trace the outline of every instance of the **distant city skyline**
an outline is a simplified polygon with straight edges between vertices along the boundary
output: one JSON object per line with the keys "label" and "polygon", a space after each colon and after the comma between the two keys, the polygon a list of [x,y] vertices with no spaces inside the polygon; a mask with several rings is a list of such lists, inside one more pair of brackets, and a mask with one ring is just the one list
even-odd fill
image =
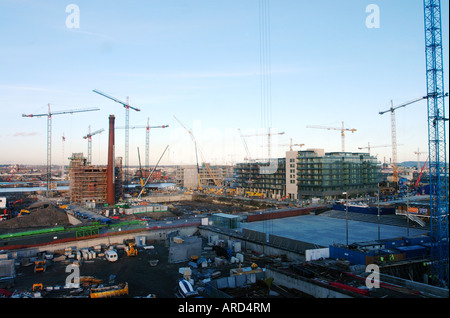
{"label": "distant city skyline", "polygon": [[[397,105],[426,95],[423,1],[399,0],[393,1],[327,0],[311,2],[295,0],[275,1],[249,0],[243,1],[175,0],[162,2],[153,0],[118,3],[80,0],[69,4],[53,0],[35,1],[0,1],[0,36],[2,40],[0,55],[0,100],[2,104],[0,120],[0,164],[46,164],[47,118],[23,118],[22,114],[47,113],[49,103],[53,112],[95,107],[101,110],[90,113],[55,115],[52,119],[52,164],[68,164],[71,154],[82,152],[87,156],[87,141],[83,138],[89,130],[106,129],[92,138],[92,164],[105,165],[107,161],[108,133],[108,116],[114,114],[116,127],[125,126],[125,111],[123,106],[92,92],[97,89],[124,101],[129,97],[130,104],[142,111],[130,110],[130,126],[160,125],[170,127],[150,130],[150,165],[155,165],[167,145],[169,149],[160,164],[195,164],[195,147],[191,137],[174,116],[193,132],[203,155],[198,158],[214,164],[229,164],[243,161],[248,156],[238,129],[245,135],[262,135],[272,128],[271,157],[283,157],[291,142],[305,145],[294,150],[319,148],[329,152],[341,152],[341,131],[306,128],[311,125],[340,128],[343,121],[346,128],[356,129],[355,133],[345,132],[345,150],[349,152],[366,152],[369,144],[373,155],[381,162],[391,160],[391,118],[389,113],[378,115],[393,104]],[[398,162],[417,161],[416,151],[428,152],[427,103],[423,100],[396,111]],[[139,146],[141,164],[145,162],[145,129],[130,129],[129,164],[137,167]],[[270,55],[266,65],[261,64],[261,7],[264,3],[270,18]],[[245,138],[252,159],[267,158],[267,136],[254,136]],[[448,2],[442,1],[442,14],[445,87],[448,92],[448,11]],[[261,81],[264,67],[270,67],[270,110],[262,102],[263,89]],[[116,129],[116,156],[124,156],[124,129]],[[420,158],[423,163],[428,156],[425,152]]]}

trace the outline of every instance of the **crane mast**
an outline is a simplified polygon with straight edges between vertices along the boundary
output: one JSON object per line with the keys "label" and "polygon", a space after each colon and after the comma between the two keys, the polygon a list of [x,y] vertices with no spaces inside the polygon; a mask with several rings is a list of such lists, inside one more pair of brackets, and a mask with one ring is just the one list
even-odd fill
{"label": "crane mast", "polygon": [[446,122],[449,118],[445,118],[443,65],[442,28],[441,23],[441,7],[440,0],[424,0],[425,55],[426,59],[427,101],[429,153],[430,185],[430,226],[432,240],[431,257],[431,277],[438,284],[448,288],[449,284],[449,256],[448,241],[449,237],[448,228],[448,169],[446,153]]}
{"label": "crane mast", "polygon": [[342,128],[329,127],[319,126],[307,126],[307,128],[314,128],[332,130],[336,130],[341,131],[341,142],[342,152],[345,152],[345,131],[355,132],[358,130],[354,129],[344,128],[344,122],[342,122]]}
{"label": "crane mast", "polygon": [[82,112],[95,111],[100,110],[97,108],[83,109],[52,112],[51,109],[50,104],[48,104],[48,113],[40,114],[23,114],[22,117],[47,117],[47,177],[46,175],[47,185],[46,196],[49,197],[50,192],[51,170],[51,149],[52,143],[51,145],[52,135],[52,116],[55,115],[70,114]]}
{"label": "crane mast", "polygon": [[[170,126],[168,125],[150,126],[149,123],[149,118],[148,118],[146,126],[132,126],[128,128],[131,129],[136,129],[145,128],[146,130],[146,134],[145,153],[145,170],[149,170],[149,147],[150,133],[150,129],[159,128],[166,128]],[[123,129],[126,127],[117,127],[117,129]]]}
{"label": "crane mast", "polygon": [[126,187],[128,184],[127,179],[128,181],[127,175],[129,163],[129,110],[131,109],[136,111],[140,111],[140,109],[133,107],[129,105],[129,100],[127,97],[127,102],[124,102],[97,90],[92,91],[96,93],[114,101],[120,104],[122,104],[125,109],[125,147],[124,164],[125,170],[124,168],[125,174],[125,183]]}
{"label": "crane mast", "polygon": [[394,107],[392,99],[391,102],[391,106],[389,110],[379,112],[380,116],[390,111],[391,115],[391,128],[392,150],[392,160],[393,178],[394,185],[398,185],[399,180],[398,175],[397,147],[396,124],[396,119],[395,110],[417,102],[422,100],[427,99],[427,96],[423,96],[399,105]]}
{"label": "crane mast", "polygon": [[91,133],[91,126],[89,126],[89,133],[85,136],[83,138],[88,140],[88,159],[87,163],[89,166],[92,162],[92,136],[96,135],[104,131],[104,129],[103,128]]}

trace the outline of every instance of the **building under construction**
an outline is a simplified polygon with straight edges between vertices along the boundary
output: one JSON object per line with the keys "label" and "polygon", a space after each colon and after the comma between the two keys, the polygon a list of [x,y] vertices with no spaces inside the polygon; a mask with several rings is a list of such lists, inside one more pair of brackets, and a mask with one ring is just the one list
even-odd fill
{"label": "building under construction", "polygon": [[[87,158],[83,157],[83,153],[74,153],[70,159],[69,172],[70,181],[69,182],[69,193],[71,203],[83,205],[102,204],[107,203],[107,166],[99,166],[87,165]],[[115,201],[119,200],[123,195],[122,168],[122,157],[115,158],[114,179]]]}
{"label": "building under construction", "polygon": [[[185,165],[177,166],[175,178],[175,182],[178,186],[186,188],[196,189],[200,186],[213,186],[221,184],[228,179],[229,181],[233,176],[233,167],[225,165],[218,165],[210,166],[209,164],[205,164],[202,166],[198,167],[198,171],[196,165]],[[201,183],[199,186],[199,182]]]}

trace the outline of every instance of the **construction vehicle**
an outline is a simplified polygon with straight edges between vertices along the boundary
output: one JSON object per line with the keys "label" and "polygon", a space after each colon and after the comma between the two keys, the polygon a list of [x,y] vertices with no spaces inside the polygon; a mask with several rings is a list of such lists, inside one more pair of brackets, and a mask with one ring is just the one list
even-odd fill
{"label": "construction vehicle", "polygon": [[36,260],[35,262],[34,271],[35,273],[40,272],[45,272],[46,270],[46,260],[42,260]]}
{"label": "construction vehicle", "polygon": [[257,192],[247,191],[246,194],[249,197],[257,197],[262,198],[264,195],[264,193]]}
{"label": "construction vehicle", "polygon": [[125,250],[127,254],[127,256],[137,256],[138,252],[136,248],[136,244],[134,239],[127,239],[129,240],[124,240],[124,244],[126,245]]}
{"label": "construction vehicle", "polygon": [[110,286],[103,287],[93,288],[90,289],[90,298],[109,298],[122,296],[128,294],[128,283],[124,283],[122,284],[121,284]]}
{"label": "construction vehicle", "polygon": [[34,292],[38,292],[43,291],[43,284],[41,283],[35,283],[34,285],[33,283],[32,290]]}
{"label": "construction vehicle", "polygon": [[18,217],[23,216],[21,215],[25,213],[26,214],[30,214],[30,211],[25,209],[21,209],[18,215]]}

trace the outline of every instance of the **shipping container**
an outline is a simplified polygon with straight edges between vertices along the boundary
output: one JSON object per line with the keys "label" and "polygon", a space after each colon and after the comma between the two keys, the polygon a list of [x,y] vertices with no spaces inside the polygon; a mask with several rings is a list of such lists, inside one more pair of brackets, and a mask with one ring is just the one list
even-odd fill
{"label": "shipping container", "polygon": [[399,247],[400,246],[405,246],[406,244],[405,240],[401,239],[393,239],[391,240],[387,240],[383,242],[385,246],[386,249]]}
{"label": "shipping container", "polygon": [[342,247],[334,246],[330,246],[329,248],[330,258],[335,259],[342,258],[347,260],[353,265],[365,265],[366,263],[366,256],[371,254],[364,253],[360,251],[356,250],[350,250]]}
{"label": "shipping container", "polygon": [[416,259],[423,258],[428,256],[428,250],[426,247],[418,245],[413,245],[409,246],[405,246],[397,247],[396,249],[400,251],[402,253],[404,253],[407,259]]}
{"label": "shipping container", "polygon": [[405,237],[404,240],[406,244],[407,245],[411,246],[418,245],[431,242],[431,237],[422,235],[421,236],[411,237]]}

